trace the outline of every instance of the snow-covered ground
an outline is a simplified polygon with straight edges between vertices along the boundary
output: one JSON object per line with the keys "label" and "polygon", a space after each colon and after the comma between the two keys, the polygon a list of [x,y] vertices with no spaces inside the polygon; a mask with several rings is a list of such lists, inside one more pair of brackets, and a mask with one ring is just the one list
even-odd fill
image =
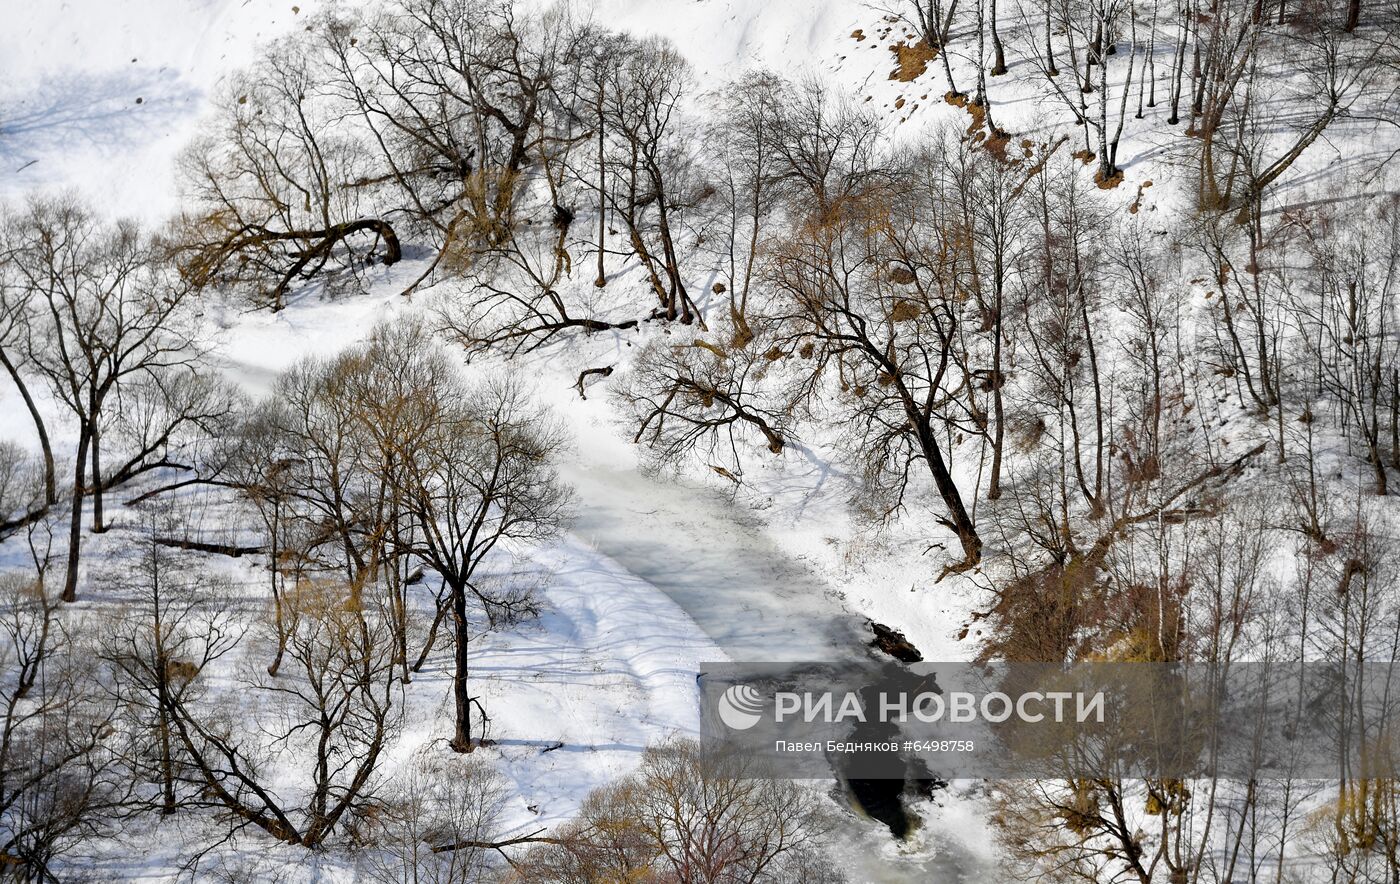
{"label": "snow-covered ground", "polygon": [[[513,834],[567,821],[588,791],[630,770],[646,745],[671,735],[694,735],[698,726],[697,676],[707,661],[840,659],[864,654],[868,619],[896,625],[932,660],[967,659],[978,633],[964,629],[985,599],[978,572],[933,583],[938,570],[927,554],[932,527],[916,516],[880,531],[859,526],[846,509],[852,481],[818,441],[792,447],[783,462],[754,471],[741,491],[729,496],[722,481],[697,474],[663,479],[648,474],[617,426],[605,394],[580,399],[571,386],[582,368],[624,359],[641,336],[629,330],[547,349],[524,363],[539,396],[562,416],[572,437],[563,476],[577,493],[576,515],[564,539],[535,555],[544,610],[538,620],[485,636],[473,653],[475,686],[493,717],[491,754],[512,783],[508,815]],[[267,40],[294,31],[326,3],[308,0],[42,0],[12,4],[0,29],[0,203],[21,201],[30,192],[72,190],[103,213],[159,224],[179,207],[176,163],[225,77],[249,63]],[[764,65],[791,77],[825,77],[854,102],[872,102],[897,138],[916,140],[937,125],[966,126],[966,113],[945,103],[937,70],[910,84],[893,80],[889,43],[907,35],[878,8],[852,0],[599,0],[587,13],[613,28],[670,36],[706,81]],[[329,300],[309,291],[276,314],[210,303],[205,316],[227,374],[252,396],[263,395],[276,374],[307,355],[330,355],[358,340],[380,319],[420,309],[432,291],[407,299],[398,294],[423,268],[410,260],[379,277],[365,295]],[[896,846],[876,823],[853,818],[837,850],[857,880],[987,881],[996,857],[976,785],[956,783],[938,802],[920,807],[925,827],[908,844]],[[1129,124],[1119,155],[1127,177],[1114,196],[1148,217],[1185,199],[1171,131]],[[179,870],[180,819],[105,845],[95,874],[108,879],[163,880]],[[405,692],[408,725],[392,749],[391,765],[445,734],[450,658],[440,652]],[[1048,140],[1065,114],[1032,80],[1013,72],[992,84],[998,123],[1018,138]],[[333,880],[351,875],[334,857],[289,873],[290,852],[224,858],[286,880]],[[89,578],[105,557],[119,554],[130,515],[116,507],[113,532],[84,540]],[[1342,155],[1324,145],[1283,184],[1304,200],[1317,173]],[[0,392],[0,436],[31,444],[14,391]],[[230,572],[254,594],[261,578],[253,563],[239,563]],[[94,611],[109,601],[91,578],[83,595]],[[1381,151],[1384,136],[1363,132],[1355,142]]]}
{"label": "snow-covered ground", "polygon": [[[506,813],[513,833],[567,821],[587,792],[630,770],[646,745],[672,735],[694,735],[698,725],[697,677],[704,661],[838,659],[864,654],[865,614],[898,622],[936,656],[962,655],[952,637],[962,622],[961,604],[947,586],[928,605],[926,564],[878,554],[898,546],[892,538],[864,538],[854,554],[840,471],[808,450],[803,466],[735,502],[712,487],[645,476],[600,396],[581,402],[570,386],[582,353],[541,360],[537,393],[564,414],[573,438],[564,476],[578,493],[577,514],[565,539],[538,555],[544,612],[536,622],[485,636],[473,653],[474,685],[493,717],[494,755],[514,789]],[[72,192],[104,215],[159,224],[179,207],[176,163],[225,77],[251,61],[265,42],[295,29],[324,4],[230,0],[63,0],[10,9],[0,40],[6,75],[0,86],[0,201],[16,204],[32,193]],[[614,27],[670,35],[704,74],[727,74],[750,64],[841,70],[838,50],[871,11],[848,2],[633,2],[605,0],[592,13]],[[327,302],[310,293],[276,315],[210,303],[205,315],[227,374],[252,396],[263,395],[276,374],[307,355],[331,355],[360,338],[378,320],[416,308],[397,294],[418,269],[402,265],[363,296]],[[992,853],[976,800],[952,789],[941,807],[924,807],[930,824],[909,844],[897,847],[877,822],[854,820],[836,849],[856,880],[983,880]],[[179,873],[189,821],[173,818],[102,846],[90,860],[101,878],[157,881]],[[450,658],[440,652],[404,694],[408,724],[390,754],[391,769],[446,728]],[[233,868],[286,880],[327,880],[352,874],[331,856],[291,872],[292,852],[231,850],[202,860],[202,874]],[[120,555],[133,516],[116,507],[109,533],[84,539],[84,609],[100,613],[116,601],[103,589],[102,564]],[[17,396],[7,387],[0,396],[5,436],[27,443]],[[229,572],[256,600],[263,580],[254,564],[235,563]],[[882,51],[868,59],[865,82],[882,87],[889,57]],[[591,354],[628,347],[622,337],[586,344]]]}
{"label": "snow-covered ground", "polygon": [[315,0],[291,3],[262,0],[54,0],[47,2],[9,4],[0,34],[0,56],[5,59],[5,81],[0,91],[0,197],[13,201],[32,189],[72,189],[107,212],[158,223],[177,210],[176,159],[189,142],[221,78],[249,63],[266,41],[290,31],[325,4]]}

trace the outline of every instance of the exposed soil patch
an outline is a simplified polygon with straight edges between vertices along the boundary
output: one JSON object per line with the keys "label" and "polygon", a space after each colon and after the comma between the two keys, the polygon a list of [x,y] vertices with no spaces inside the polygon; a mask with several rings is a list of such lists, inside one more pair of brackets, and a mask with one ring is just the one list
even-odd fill
{"label": "exposed soil patch", "polygon": [[990,153],[1004,163],[1008,161],[1007,149],[1010,143],[1009,135],[999,129],[987,126],[987,115],[985,106],[975,101],[969,101],[964,103],[972,119],[967,131],[973,142],[980,143]]}
{"label": "exposed soil patch", "polygon": [[1135,199],[1128,209],[1131,214],[1136,214],[1140,211],[1142,202],[1143,194],[1145,189],[1152,186],[1153,182],[1150,180],[1144,180],[1138,187]]}
{"label": "exposed soil patch", "polygon": [[911,43],[907,42],[891,45],[890,50],[895,56],[897,66],[890,74],[889,79],[901,82],[911,82],[926,72],[928,65],[935,57],[935,51],[924,39]]}
{"label": "exposed soil patch", "polygon": [[1105,178],[1100,174],[1096,172],[1095,179],[1096,185],[1101,189],[1107,190],[1116,188],[1124,179],[1124,175],[1122,171],[1118,170],[1111,176]]}

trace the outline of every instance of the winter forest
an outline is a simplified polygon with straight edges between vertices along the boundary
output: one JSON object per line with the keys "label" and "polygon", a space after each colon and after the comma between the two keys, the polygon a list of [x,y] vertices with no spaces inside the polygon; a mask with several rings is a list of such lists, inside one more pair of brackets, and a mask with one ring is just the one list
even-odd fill
{"label": "winter forest", "polygon": [[0,24],[0,847],[0,878],[22,881],[537,882],[556,884],[798,884],[802,882],[1400,882],[1400,772],[1366,768],[1335,779],[950,780],[894,789],[873,805],[841,780],[761,779],[696,739],[705,662],[845,659],[1073,662],[1400,661],[1400,183],[1400,4],[1393,0],[595,0],[14,0]]}

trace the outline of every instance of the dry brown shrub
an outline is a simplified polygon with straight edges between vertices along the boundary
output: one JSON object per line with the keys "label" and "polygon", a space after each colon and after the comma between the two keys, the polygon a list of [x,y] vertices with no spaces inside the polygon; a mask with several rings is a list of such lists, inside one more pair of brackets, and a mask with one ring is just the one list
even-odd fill
{"label": "dry brown shrub", "polygon": [[896,323],[910,321],[917,319],[923,312],[919,304],[913,301],[899,301],[895,306],[890,315],[891,321]]}

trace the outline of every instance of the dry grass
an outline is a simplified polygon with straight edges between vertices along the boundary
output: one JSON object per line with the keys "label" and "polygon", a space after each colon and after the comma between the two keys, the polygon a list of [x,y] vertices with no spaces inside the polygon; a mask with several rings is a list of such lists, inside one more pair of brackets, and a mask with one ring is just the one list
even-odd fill
{"label": "dry grass", "polygon": [[901,82],[911,82],[926,73],[928,65],[936,56],[936,51],[925,41],[919,40],[912,43],[907,42],[890,45],[890,50],[895,56],[897,66],[890,74],[889,79]]}

